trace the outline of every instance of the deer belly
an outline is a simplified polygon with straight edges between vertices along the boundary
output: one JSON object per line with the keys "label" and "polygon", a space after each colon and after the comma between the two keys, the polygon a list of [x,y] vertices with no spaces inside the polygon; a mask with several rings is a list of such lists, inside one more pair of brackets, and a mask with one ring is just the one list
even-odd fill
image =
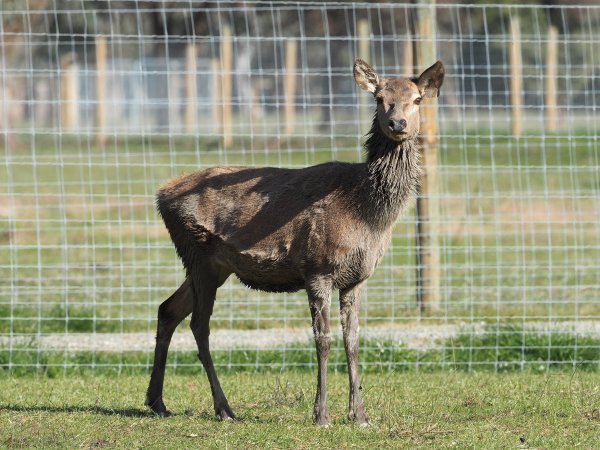
{"label": "deer belly", "polygon": [[240,254],[234,268],[234,272],[240,281],[245,285],[253,289],[270,292],[294,292],[304,288],[305,284],[303,277],[297,268],[290,259],[286,258],[269,257],[244,254]]}

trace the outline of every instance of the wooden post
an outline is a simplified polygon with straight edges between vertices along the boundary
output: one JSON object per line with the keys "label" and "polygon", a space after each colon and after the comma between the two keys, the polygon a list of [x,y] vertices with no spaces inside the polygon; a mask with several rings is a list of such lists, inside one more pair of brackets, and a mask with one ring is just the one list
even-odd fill
{"label": "wooden post", "polygon": [[407,39],[403,46],[402,63],[402,73],[407,76],[415,75],[414,71],[415,67],[415,59],[413,55],[413,50],[414,45],[410,35],[407,35]]}
{"label": "wooden post", "polygon": [[[357,24],[358,32],[358,57],[370,64],[373,64],[373,61],[370,61],[370,28],[368,20],[364,19],[360,19]],[[359,119],[361,123],[359,127],[361,130],[370,128],[374,110],[372,97],[363,94],[362,92],[359,96]]]}
{"label": "wooden post", "polygon": [[16,140],[13,133],[11,133],[13,124],[10,113],[12,108],[8,106],[12,104],[12,95],[10,87],[8,85],[8,80],[6,74],[7,73],[0,62],[0,148],[4,148],[8,149],[14,145]]}
{"label": "wooden post", "polygon": [[547,41],[546,64],[546,88],[545,86],[546,100],[545,104],[546,110],[546,126],[549,131],[556,131],[557,127],[557,110],[557,74],[558,52],[558,29],[554,26],[548,27]]}
{"label": "wooden post", "polygon": [[222,110],[223,116],[222,120],[223,136],[224,138],[223,143],[226,148],[231,146],[233,142],[232,129],[232,45],[231,30],[228,25],[224,25],[221,34],[221,63],[222,105]]}
{"label": "wooden post", "polygon": [[95,50],[96,60],[96,144],[103,147],[106,143],[106,116],[105,112],[106,102],[106,78],[107,56],[106,38],[102,35],[97,35],[96,40]]}
{"label": "wooden post", "polygon": [[522,63],[520,26],[518,17],[511,17],[510,30],[511,39],[509,55],[510,75],[511,102],[512,108],[512,133],[514,137],[520,137],[522,132]]}
{"label": "wooden post", "polygon": [[181,95],[183,80],[181,78],[180,74],[174,71],[168,71],[166,76],[167,82],[167,92],[168,124],[170,136],[174,133],[180,133],[182,130],[183,119],[181,116],[181,102],[182,100]]}
{"label": "wooden post", "polygon": [[284,90],[285,103],[286,133],[288,135],[292,134],[294,130],[295,120],[295,101],[296,79],[297,55],[297,43],[295,39],[291,39],[286,42]]}
{"label": "wooden post", "polygon": [[[437,138],[437,99],[422,99],[420,108],[421,122],[420,146],[423,171],[416,206],[416,231],[417,247],[416,251],[417,281],[417,303],[421,312],[431,312],[439,309],[440,295],[440,269],[439,232],[439,196]],[[436,61],[435,20],[435,11],[432,0],[421,0],[417,15],[416,33],[418,38],[415,47],[415,74],[419,74]]]}
{"label": "wooden post", "polygon": [[197,107],[197,91],[196,76],[197,70],[196,59],[196,44],[189,42],[186,47],[186,52],[185,93],[186,102],[185,105],[185,128],[187,133],[192,134],[196,134],[196,127],[197,119],[196,115]]}
{"label": "wooden post", "polygon": [[222,88],[221,85],[221,72],[219,59],[215,58],[211,62],[212,84],[212,119],[214,126],[212,130],[216,134],[221,133],[223,116],[221,101]]}
{"label": "wooden post", "polygon": [[78,103],[78,87],[77,66],[74,53],[70,53],[62,57],[61,62],[60,93],[60,122],[62,130],[74,131],[77,125],[78,113],[77,115]]}

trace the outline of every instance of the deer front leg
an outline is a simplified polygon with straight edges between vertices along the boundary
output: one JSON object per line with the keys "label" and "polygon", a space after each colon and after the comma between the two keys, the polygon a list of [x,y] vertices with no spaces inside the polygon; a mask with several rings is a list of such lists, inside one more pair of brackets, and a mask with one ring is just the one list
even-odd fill
{"label": "deer front leg", "polygon": [[351,288],[340,290],[340,312],[344,343],[346,353],[349,379],[349,408],[348,417],[350,421],[354,421],[361,426],[366,426],[368,423],[361,394],[361,388],[358,369],[359,327],[359,321],[360,299],[362,283]]}
{"label": "deer front leg", "polygon": [[312,324],[317,353],[318,365],[318,370],[317,387],[313,413],[313,422],[318,425],[327,426],[330,421],[327,404],[326,387],[327,365],[331,342],[330,327],[329,319],[331,298],[331,292],[332,286],[330,281],[325,279],[320,278],[312,281],[307,284],[307,290],[312,320]]}

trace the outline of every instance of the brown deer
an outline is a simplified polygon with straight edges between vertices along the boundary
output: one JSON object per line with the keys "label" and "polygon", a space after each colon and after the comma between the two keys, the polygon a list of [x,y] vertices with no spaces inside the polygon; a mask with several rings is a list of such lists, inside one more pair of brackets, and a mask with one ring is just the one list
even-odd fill
{"label": "brown deer", "polygon": [[332,290],[338,288],[343,336],[349,376],[349,419],[363,425],[367,424],[358,371],[358,334],[361,288],[374,271],[390,241],[392,226],[412,195],[420,177],[419,156],[416,141],[420,126],[419,105],[422,97],[437,97],[444,78],[444,66],[438,61],[416,78],[380,78],[368,64],[358,58],[354,65],[354,78],[359,87],[373,94],[377,103],[376,112],[365,146],[367,157],[364,163],[330,162],[301,169],[241,167],[215,167],[176,177],[166,182],[157,193],[157,206],[187,273],[186,281],[159,308],[154,364],[145,402],[156,414],[169,415],[162,399],[165,365],[170,340],[177,325],[191,313],[191,328],[198,346],[199,358],[207,374],[213,397],[215,414],[222,419],[233,419],[234,415],[222,390],[209,351],[209,323],[217,290],[232,273],[250,288],[271,292],[292,292],[302,289],[307,291],[318,360],[318,379],[312,420],[317,424],[325,425],[329,423],[326,395],[327,364],[331,341],[329,316]]}

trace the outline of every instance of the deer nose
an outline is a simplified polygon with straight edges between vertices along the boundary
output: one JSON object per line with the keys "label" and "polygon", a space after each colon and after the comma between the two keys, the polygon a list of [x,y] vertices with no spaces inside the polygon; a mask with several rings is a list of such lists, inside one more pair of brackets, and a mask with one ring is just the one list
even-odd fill
{"label": "deer nose", "polygon": [[397,132],[401,132],[405,130],[407,126],[407,122],[404,118],[399,120],[389,120],[388,125],[391,130],[392,131]]}

